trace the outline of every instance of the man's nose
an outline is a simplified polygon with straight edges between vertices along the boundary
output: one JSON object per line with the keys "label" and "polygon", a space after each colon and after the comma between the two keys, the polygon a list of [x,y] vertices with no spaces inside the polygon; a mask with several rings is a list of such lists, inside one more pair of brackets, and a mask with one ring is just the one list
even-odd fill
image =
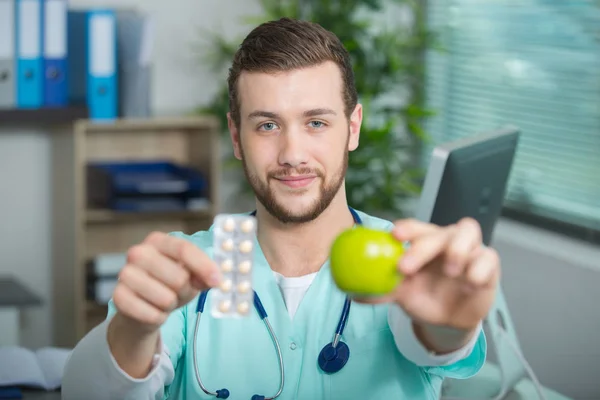
{"label": "man's nose", "polygon": [[294,167],[307,163],[306,138],[303,137],[302,133],[292,129],[288,129],[279,136],[280,140],[279,164]]}

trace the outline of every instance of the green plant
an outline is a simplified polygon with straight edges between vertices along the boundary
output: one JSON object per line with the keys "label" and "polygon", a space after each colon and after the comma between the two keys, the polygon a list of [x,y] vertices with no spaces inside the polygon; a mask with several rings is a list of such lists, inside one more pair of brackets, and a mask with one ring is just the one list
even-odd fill
{"label": "green plant", "polygon": [[[264,15],[246,19],[245,23],[254,25],[286,16],[316,22],[333,32],[340,38],[351,55],[360,102],[364,107],[360,144],[359,148],[350,154],[346,185],[349,202],[356,208],[373,213],[391,213],[398,217],[402,216],[404,203],[419,194],[423,172],[417,160],[420,146],[428,137],[421,127],[423,119],[433,114],[421,106],[421,89],[423,77],[423,52],[431,42],[431,36],[425,29],[422,20],[422,2],[414,0],[261,0]],[[203,62],[208,62],[216,74],[224,74],[240,41],[230,42],[215,34],[204,31],[203,35],[208,41],[208,47],[204,53]],[[397,24],[387,29],[382,29],[383,24],[373,21],[372,16],[385,14],[384,3],[404,7],[415,17],[412,24]],[[228,95],[225,83],[209,104],[197,112],[214,114],[220,118],[225,128],[228,108]],[[397,102],[403,93],[409,93],[404,102]],[[246,191],[249,186],[245,183],[239,187]],[[239,166],[238,160],[233,159],[231,165]]]}

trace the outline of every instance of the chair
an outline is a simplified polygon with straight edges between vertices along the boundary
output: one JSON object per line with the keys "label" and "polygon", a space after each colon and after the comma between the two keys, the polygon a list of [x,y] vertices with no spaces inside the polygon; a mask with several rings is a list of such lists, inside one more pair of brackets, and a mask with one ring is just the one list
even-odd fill
{"label": "chair", "polygon": [[497,298],[484,322],[484,327],[488,333],[489,347],[494,349],[498,362],[494,363],[487,361],[481,371],[475,376],[467,380],[446,379],[442,386],[441,400],[534,400],[572,400],[567,397],[541,385],[523,355],[505,299],[502,289],[498,287]]}

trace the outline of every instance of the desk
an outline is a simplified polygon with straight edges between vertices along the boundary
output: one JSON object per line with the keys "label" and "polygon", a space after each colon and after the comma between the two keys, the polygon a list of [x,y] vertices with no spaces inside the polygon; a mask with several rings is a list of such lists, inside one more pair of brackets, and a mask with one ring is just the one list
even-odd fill
{"label": "desk", "polygon": [[33,306],[38,306],[42,304],[41,299],[34,294],[16,279],[8,277],[0,277],[0,346],[19,346],[19,313],[22,308]]}

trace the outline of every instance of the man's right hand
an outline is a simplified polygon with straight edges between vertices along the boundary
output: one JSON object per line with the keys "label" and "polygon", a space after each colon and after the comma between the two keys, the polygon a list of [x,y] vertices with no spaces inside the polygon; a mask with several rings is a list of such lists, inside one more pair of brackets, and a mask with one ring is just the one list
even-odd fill
{"label": "man's right hand", "polygon": [[144,330],[150,332],[158,330],[172,311],[190,302],[200,291],[218,285],[220,281],[220,275],[217,265],[199,248],[187,240],[158,232],[153,232],[143,242],[130,248],[127,254],[127,263],[122,269],[119,275],[119,280],[113,294],[113,301],[118,313],[130,320]]}
{"label": "man's right hand", "polygon": [[153,356],[156,352],[160,328],[171,312],[191,301],[200,291],[218,285],[220,281],[220,274],[216,264],[199,248],[189,241],[162,233],[156,232],[151,234],[141,243],[130,248],[127,254],[127,264],[122,268],[117,285],[113,293],[113,301],[117,311],[107,327],[107,341],[111,352],[119,366],[134,379],[146,377],[152,365]]}

